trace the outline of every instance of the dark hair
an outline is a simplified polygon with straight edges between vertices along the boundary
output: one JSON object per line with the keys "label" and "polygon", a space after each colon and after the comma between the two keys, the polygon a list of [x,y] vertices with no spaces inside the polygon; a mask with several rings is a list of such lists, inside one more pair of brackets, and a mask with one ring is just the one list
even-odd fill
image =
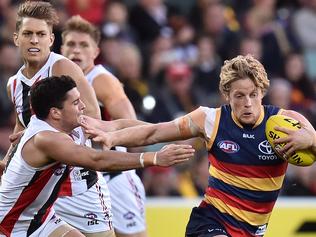
{"label": "dark hair", "polygon": [[48,115],[51,108],[55,107],[61,109],[63,108],[63,104],[67,97],[67,92],[76,87],[76,83],[72,78],[68,76],[63,75],[58,77],[56,76],[52,76],[41,80],[37,82],[31,87],[30,94],[30,101],[32,109],[35,114],[38,118],[43,120],[47,118]]}
{"label": "dark hair", "polygon": [[56,25],[58,22],[58,16],[56,11],[52,5],[48,2],[40,1],[26,1],[26,2],[20,5],[17,13],[16,30],[18,32],[22,24],[22,22],[23,18],[28,17],[40,19],[45,20],[48,25],[51,26]]}

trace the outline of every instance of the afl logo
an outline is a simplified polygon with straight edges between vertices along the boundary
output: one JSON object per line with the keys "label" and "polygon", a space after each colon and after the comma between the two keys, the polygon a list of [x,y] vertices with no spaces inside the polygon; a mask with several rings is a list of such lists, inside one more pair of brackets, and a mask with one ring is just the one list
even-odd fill
{"label": "afl logo", "polygon": [[267,140],[263,141],[258,145],[258,148],[263,154],[270,155],[274,154],[274,150],[273,152],[271,145],[270,144]]}
{"label": "afl logo", "polygon": [[225,140],[223,141],[218,142],[217,146],[224,152],[227,153],[235,153],[239,151],[240,147],[238,144],[232,141]]}

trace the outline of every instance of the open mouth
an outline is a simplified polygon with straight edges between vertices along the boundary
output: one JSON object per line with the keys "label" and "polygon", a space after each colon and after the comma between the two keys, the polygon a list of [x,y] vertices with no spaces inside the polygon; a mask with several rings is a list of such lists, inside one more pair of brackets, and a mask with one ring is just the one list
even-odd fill
{"label": "open mouth", "polygon": [[41,52],[40,51],[40,49],[36,48],[30,48],[29,47],[28,52],[33,53]]}
{"label": "open mouth", "polygon": [[82,60],[77,58],[74,58],[70,60],[77,64],[81,63]]}
{"label": "open mouth", "polygon": [[252,113],[250,112],[246,112],[242,114],[244,115],[242,116],[248,117],[252,115]]}

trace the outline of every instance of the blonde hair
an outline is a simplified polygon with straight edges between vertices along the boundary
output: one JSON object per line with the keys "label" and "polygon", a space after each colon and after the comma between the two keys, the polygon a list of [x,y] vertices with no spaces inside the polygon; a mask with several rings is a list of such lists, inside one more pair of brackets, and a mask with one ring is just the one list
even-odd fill
{"label": "blonde hair", "polygon": [[231,83],[237,80],[242,79],[249,78],[254,82],[255,86],[261,89],[264,95],[269,87],[269,81],[267,77],[267,74],[263,66],[260,62],[250,55],[244,56],[240,55],[230,60],[226,60],[223,65],[221,69],[220,78],[219,88],[220,92],[224,95],[228,95],[230,91],[231,87]]}
{"label": "blonde hair", "polygon": [[81,33],[85,33],[91,36],[91,37],[97,45],[100,43],[101,35],[99,29],[89,22],[78,15],[74,16],[72,16],[66,23],[64,29],[62,33],[62,38],[63,44],[67,34],[72,31],[78,32]]}
{"label": "blonde hair", "polygon": [[23,18],[27,17],[45,20],[48,25],[52,27],[57,24],[58,24],[59,21],[57,13],[53,6],[48,2],[38,1],[26,1],[26,2],[20,5],[17,13],[16,30],[17,33],[20,29],[22,24]]}

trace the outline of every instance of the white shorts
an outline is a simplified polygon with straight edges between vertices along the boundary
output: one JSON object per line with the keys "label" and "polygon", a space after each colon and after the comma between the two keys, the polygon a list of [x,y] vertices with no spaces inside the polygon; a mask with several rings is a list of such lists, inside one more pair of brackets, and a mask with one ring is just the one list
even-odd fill
{"label": "white shorts", "polygon": [[145,192],[144,187],[139,177],[133,170],[122,172],[122,173],[109,180],[107,178],[108,175],[104,174],[105,178],[108,182],[108,187],[110,191],[111,201],[112,205],[113,219],[113,225],[116,232],[124,234],[132,234],[140,232],[146,230],[145,215]]}
{"label": "white shorts", "polygon": [[[39,237],[48,236],[54,231],[58,228],[63,225],[67,225],[67,223],[63,221],[60,217],[57,216],[53,209],[52,208],[46,219],[38,229],[29,236],[32,237]],[[26,235],[26,231],[24,230],[19,231],[19,230],[12,233],[11,233],[10,237],[25,237]],[[1,234],[0,233],[0,237],[5,237],[5,235]]]}
{"label": "white shorts", "polygon": [[56,212],[63,220],[83,233],[95,233],[107,231],[113,229],[112,222],[112,215],[111,208],[110,197],[106,182],[100,173],[98,171],[99,178],[98,182],[92,186],[89,190],[81,194],[75,196],[69,197],[64,197],[58,198],[54,205],[54,208]]}
{"label": "white shorts", "polygon": [[39,236],[38,237],[44,236],[48,236],[54,231],[58,228],[63,225],[67,225],[68,224],[57,215],[55,213],[49,220],[43,229],[40,231],[38,232],[37,230],[33,235],[32,233],[31,237]]}

